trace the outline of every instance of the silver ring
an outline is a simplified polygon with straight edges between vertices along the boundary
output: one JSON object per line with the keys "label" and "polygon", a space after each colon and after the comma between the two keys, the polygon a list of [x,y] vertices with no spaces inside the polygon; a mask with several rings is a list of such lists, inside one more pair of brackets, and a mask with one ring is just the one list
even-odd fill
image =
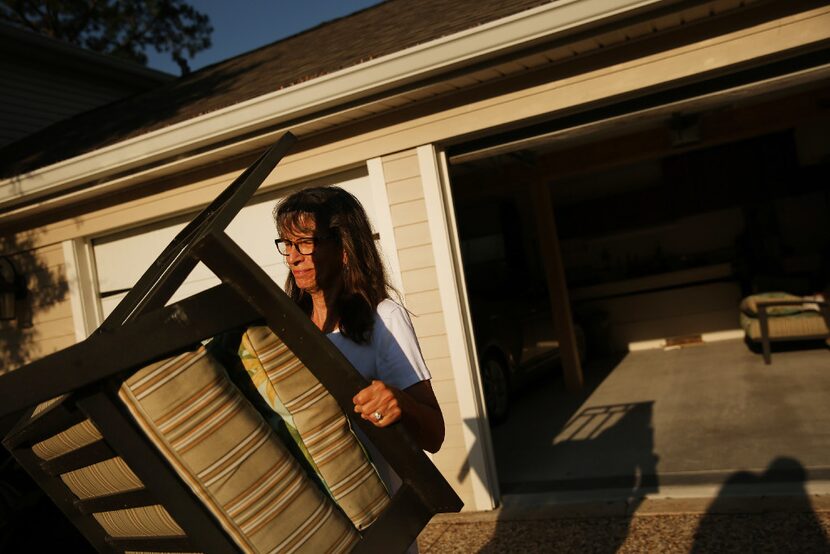
{"label": "silver ring", "polygon": [[381,421],[383,417],[383,416],[379,411],[375,411],[372,415],[373,418],[377,421]]}

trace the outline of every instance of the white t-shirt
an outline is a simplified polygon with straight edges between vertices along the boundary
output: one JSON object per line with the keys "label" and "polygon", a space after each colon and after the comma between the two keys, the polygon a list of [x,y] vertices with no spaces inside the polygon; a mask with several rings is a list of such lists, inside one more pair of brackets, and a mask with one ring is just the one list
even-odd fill
{"label": "white t-shirt", "polygon": [[327,334],[328,337],[354,366],[362,376],[368,380],[379,380],[389,385],[402,390],[417,383],[431,378],[425,363],[408,313],[402,306],[390,299],[385,299],[376,307],[375,322],[370,341],[366,344],[358,344],[347,338],[337,331]]}
{"label": "white t-shirt", "polygon": [[[370,341],[366,344],[357,344],[336,331],[326,335],[354,366],[362,376],[368,380],[380,380],[386,384],[402,390],[420,382],[431,378],[425,363],[408,313],[402,306],[390,299],[385,299],[377,306],[373,331]],[[400,487],[401,481],[388,464],[360,430],[355,428],[356,433],[369,452],[381,478],[392,495]],[[408,552],[417,552],[413,545]]]}

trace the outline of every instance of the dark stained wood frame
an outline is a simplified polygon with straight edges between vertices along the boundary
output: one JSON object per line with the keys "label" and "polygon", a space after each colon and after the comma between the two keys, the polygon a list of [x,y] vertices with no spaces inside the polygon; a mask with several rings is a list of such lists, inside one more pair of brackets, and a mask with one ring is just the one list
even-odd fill
{"label": "dark stained wood frame", "polygon": [[[758,317],[759,321],[763,358],[766,365],[771,364],[771,341],[778,341],[807,340],[818,340],[830,338],[830,305],[826,301],[806,300],[774,300],[757,302]],[[788,317],[786,316],[771,316],[767,310],[772,307],[793,305],[800,306],[805,304],[818,305],[820,314],[822,315],[829,332],[825,334],[775,337],[770,335],[769,328],[769,317]]]}
{"label": "dark stained wood frame", "polygon": [[[145,365],[189,349],[222,332],[264,321],[327,388],[356,427],[360,427],[400,477],[403,483],[377,521],[364,533],[353,552],[404,552],[435,513],[461,510],[462,501],[401,425],[380,429],[353,415],[351,397],[368,383],[270,278],[223,231],[294,142],[294,137],[286,133],[177,236],[94,334],[84,341],[0,377],[0,418],[18,412],[24,415],[2,442],[99,552],[123,552],[128,550],[167,551],[240,552],[236,544],[138,427],[117,395],[118,388],[130,374]],[[59,473],[120,455],[144,484],[146,488],[83,501],[76,498],[59,478]],[[89,514],[95,511],[152,505],[161,503],[186,533],[184,537],[110,538]],[[32,445],[90,417],[105,439],[45,463],[32,453]],[[203,261],[224,283],[170,306],[164,306],[198,262]],[[33,406],[65,393],[66,397],[32,419]]]}

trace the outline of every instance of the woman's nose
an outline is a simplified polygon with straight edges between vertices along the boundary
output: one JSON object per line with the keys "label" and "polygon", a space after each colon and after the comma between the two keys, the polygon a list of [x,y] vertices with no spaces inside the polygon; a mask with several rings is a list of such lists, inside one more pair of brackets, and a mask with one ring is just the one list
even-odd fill
{"label": "woman's nose", "polygon": [[295,246],[289,249],[287,257],[289,264],[295,264],[302,260],[303,256]]}

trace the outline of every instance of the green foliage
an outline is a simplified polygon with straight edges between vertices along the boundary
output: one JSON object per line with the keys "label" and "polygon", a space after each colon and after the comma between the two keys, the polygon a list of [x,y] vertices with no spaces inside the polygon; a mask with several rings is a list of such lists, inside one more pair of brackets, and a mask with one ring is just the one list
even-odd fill
{"label": "green foliage", "polygon": [[210,36],[213,30],[207,15],[199,12],[182,0],[0,0],[0,19],[21,28],[30,30],[98,52],[132,60],[144,64],[148,61],[145,53],[150,46],[161,52],[168,52],[184,74],[189,72],[187,58],[191,58],[198,52],[211,47]]}

